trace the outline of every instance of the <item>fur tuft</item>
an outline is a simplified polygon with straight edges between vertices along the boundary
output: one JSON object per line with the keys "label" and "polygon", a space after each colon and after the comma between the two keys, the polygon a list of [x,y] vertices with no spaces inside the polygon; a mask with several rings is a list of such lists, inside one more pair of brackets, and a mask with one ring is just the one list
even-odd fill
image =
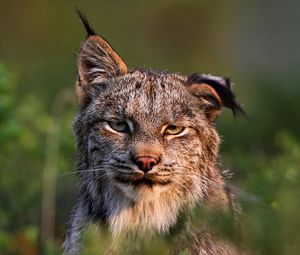
{"label": "fur tuft", "polygon": [[80,19],[85,28],[87,35],[87,37],[94,35],[96,35],[96,34],[92,28],[91,27],[86,16],[82,13],[79,9],[75,8],[78,16]]}
{"label": "fur tuft", "polygon": [[230,79],[209,75],[195,73],[188,77],[188,82],[187,80],[188,85],[191,85],[196,83],[199,84],[203,83],[208,85],[212,87],[220,97],[224,106],[231,109],[233,113],[233,115],[241,114],[245,116],[247,116],[245,112],[237,101],[236,102],[235,96],[231,89],[231,84]]}

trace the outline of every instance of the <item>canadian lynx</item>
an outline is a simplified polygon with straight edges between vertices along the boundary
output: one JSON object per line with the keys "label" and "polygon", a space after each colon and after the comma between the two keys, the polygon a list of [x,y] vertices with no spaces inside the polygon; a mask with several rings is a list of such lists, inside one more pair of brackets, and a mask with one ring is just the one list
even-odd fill
{"label": "canadian lynx", "polygon": [[[76,168],[80,182],[80,195],[72,213],[64,246],[65,254],[72,255],[80,253],[81,233],[89,222],[102,223],[107,226],[112,235],[116,237],[122,234],[140,236],[145,234],[164,235],[176,224],[180,213],[199,204],[204,208],[222,208],[226,211],[231,207],[231,199],[224,187],[224,179],[218,167],[217,159],[220,140],[214,125],[214,121],[223,106],[229,108],[235,113],[243,111],[235,99],[229,79],[205,74],[195,74],[188,76],[144,69],[129,69],[125,63],[105,40],[95,33],[90,27],[85,17],[79,14],[88,34],[77,56],[78,77],[76,86],[79,108],[74,124],[77,149],[77,156]],[[194,239],[189,248],[190,254],[241,254],[231,244],[215,239],[208,233],[204,233]]]}

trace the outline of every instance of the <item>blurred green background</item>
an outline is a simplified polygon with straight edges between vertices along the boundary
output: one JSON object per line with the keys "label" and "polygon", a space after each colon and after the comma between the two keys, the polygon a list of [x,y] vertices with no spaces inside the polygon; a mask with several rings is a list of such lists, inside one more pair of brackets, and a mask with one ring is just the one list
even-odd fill
{"label": "blurred green background", "polygon": [[[221,158],[222,169],[230,169],[234,174],[230,181],[237,188],[248,223],[244,233],[249,247],[258,254],[300,255],[300,117],[300,87],[300,35],[299,28],[300,0],[281,1],[277,0],[239,0],[133,1],[97,1],[72,1],[79,8],[87,15],[93,28],[108,40],[130,67],[148,67],[189,74],[194,72],[209,73],[230,77],[234,83],[234,90],[248,114],[248,118],[233,118],[229,111],[225,111],[216,124],[222,137]],[[30,0],[20,1],[0,0],[0,181],[0,255],[11,255],[59,254],[69,214],[76,197],[76,177],[72,174],[74,158],[74,141],[71,125],[76,109],[74,86],[76,72],[75,55],[86,35],[76,15],[71,1]],[[93,231],[85,237],[89,247],[84,254],[101,254],[106,234]],[[167,244],[159,242],[144,248],[144,254],[166,254]]]}

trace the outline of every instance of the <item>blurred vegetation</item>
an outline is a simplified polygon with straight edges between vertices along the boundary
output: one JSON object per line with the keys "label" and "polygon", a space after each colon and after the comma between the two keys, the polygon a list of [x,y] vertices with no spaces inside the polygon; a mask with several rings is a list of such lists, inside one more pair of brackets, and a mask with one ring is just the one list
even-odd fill
{"label": "blurred vegetation", "polygon": [[[300,63],[300,36],[298,32],[297,21],[300,2],[291,0],[285,2],[268,0],[264,1],[168,1],[108,1],[98,2],[90,1],[73,1],[88,14],[95,30],[104,35],[130,66],[139,66],[185,73],[204,72],[230,76],[236,84],[234,89],[248,114],[247,118],[233,119],[228,110],[218,119],[217,128],[222,136],[221,161],[223,169],[228,169],[235,174],[229,181],[235,185],[245,214],[246,227],[238,231],[223,220],[212,218],[215,225],[228,232],[231,239],[238,243],[240,235],[247,240],[246,245],[258,254],[291,255],[300,254],[300,220],[298,216],[300,209],[300,109],[299,105],[300,93],[298,68]],[[76,197],[76,179],[73,174],[74,146],[71,124],[76,111],[75,97],[73,91],[75,76],[75,54],[84,36],[83,31],[69,1],[24,1],[15,6],[8,0],[2,0],[0,11],[0,26],[2,37],[0,41],[0,254],[11,255],[59,254],[69,214]],[[110,241],[104,231],[91,229],[86,235],[87,248],[84,254],[100,254]],[[143,244],[143,254],[167,254],[169,245],[167,240],[153,240],[150,245]]]}

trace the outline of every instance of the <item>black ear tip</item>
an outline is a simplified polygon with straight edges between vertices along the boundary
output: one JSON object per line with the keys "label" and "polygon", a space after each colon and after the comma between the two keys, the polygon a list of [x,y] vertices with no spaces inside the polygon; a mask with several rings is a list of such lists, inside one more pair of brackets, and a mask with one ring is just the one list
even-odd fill
{"label": "black ear tip", "polygon": [[232,112],[235,117],[239,115],[246,117],[247,115],[246,113],[238,102],[236,101],[235,96],[231,89],[231,82],[229,78],[225,78],[211,75],[194,73],[195,74],[190,75],[187,80],[187,84],[190,85],[196,83],[205,83],[212,87],[222,99],[222,104],[226,107],[232,110]]}
{"label": "black ear tip", "polygon": [[232,107],[230,107],[234,116],[235,117],[240,116],[247,117],[247,113],[245,111],[242,107],[241,105],[234,101],[234,103],[230,106]]}
{"label": "black ear tip", "polygon": [[96,34],[92,28],[91,27],[86,16],[76,7],[75,8],[76,12],[81,21],[84,26],[87,33],[87,37],[92,35],[96,35]]}
{"label": "black ear tip", "polygon": [[230,90],[231,88],[231,82],[229,78],[228,77],[224,77],[226,87],[227,86]]}

